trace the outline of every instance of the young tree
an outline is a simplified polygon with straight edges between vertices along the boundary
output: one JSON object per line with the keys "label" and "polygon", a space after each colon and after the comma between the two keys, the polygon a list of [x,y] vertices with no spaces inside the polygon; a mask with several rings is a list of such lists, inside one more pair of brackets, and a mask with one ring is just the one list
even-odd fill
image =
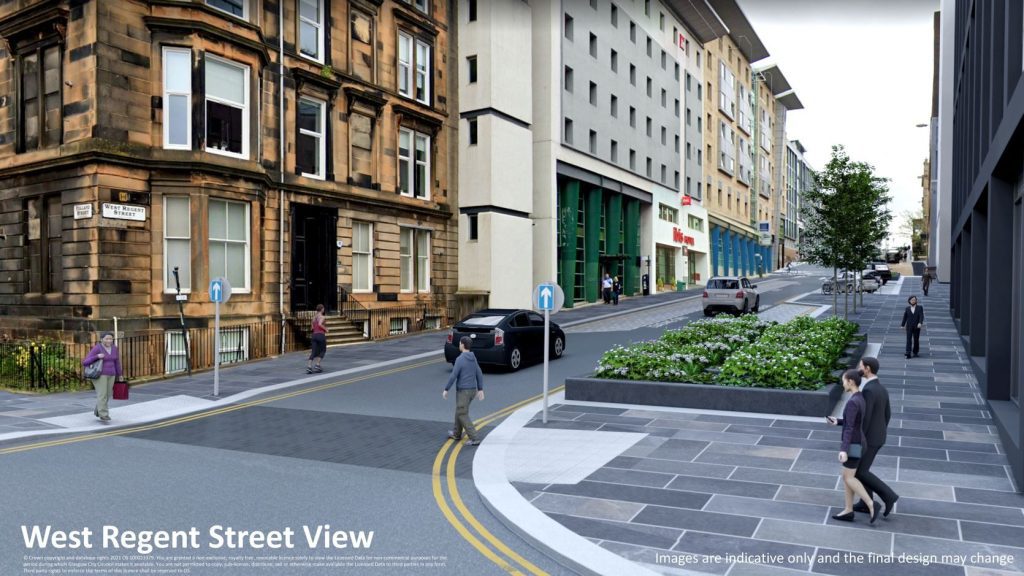
{"label": "young tree", "polygon": [[[814,174],[814,187],[804,192],[802,210],[805,226],[800,250],[809,260],[833,269],[833,282],[838,288],[837,277],[839,270],[858,271],[863,269],[874,250],[873,246],[886,237],[891,214],[887,206],[889,201],[887,179],[876,176],[873,167],[866,163],[852,161],[842,145],[832,147],[832,156],[824,170]],[[837,296],[833,290],[833,311],[837,313]],[[848,316],[848,295],[844,315]]]}

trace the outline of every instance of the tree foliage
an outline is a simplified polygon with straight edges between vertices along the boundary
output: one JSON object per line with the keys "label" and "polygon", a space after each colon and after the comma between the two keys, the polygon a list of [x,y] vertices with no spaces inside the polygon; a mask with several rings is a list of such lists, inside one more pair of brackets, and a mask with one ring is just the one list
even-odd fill
{"label": "tree foliage", "polygon": [[803,193],[801,211],[805,226],[801,240],[801,254],[809,261],[837,270],[861,271],[871,261],[880,242],[888,236],[887,232],[892,216],[888,206],[890,199],[887,178],[877,177],[871,164],[851,160],[841,144],[832,147],[832,156],[823,170],[814,174],[814,186]]}

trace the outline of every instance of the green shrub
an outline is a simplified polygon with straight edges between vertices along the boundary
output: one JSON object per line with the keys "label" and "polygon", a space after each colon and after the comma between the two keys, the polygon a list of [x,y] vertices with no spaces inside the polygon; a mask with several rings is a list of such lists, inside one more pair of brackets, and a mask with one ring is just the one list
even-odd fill
{"label": "green shrub", "polygon": [[[81,360],[70,354],[66,345],[58,341],[42,340],[38,341],[12,342],[0,344],[0,383],[4,387],[17,390],[30,390],[44,392],[56,392],[89,388],[91,384],[81,378]],[[39,387],[33,388],[31,377],[33,370],[37,371],[41,368],[47,384],[46,388]],[[34,367],[30,366],[33,353],[39,359]]]}
{"label": "green shrub", "polygon": [[836,318],[830,318],[819,322],[807,317],[800,317],[784,324],[761,321],[751,315],[736,319],[714,319],[697,321],[681,329],[668,331],[658,340],[645,342],[626,347],[617,346],[603,355],[594,374],[599,378],[677,382],[712,383],[722,385],[814,390],[830,379],[830,374],[856,330],[857,324]]}

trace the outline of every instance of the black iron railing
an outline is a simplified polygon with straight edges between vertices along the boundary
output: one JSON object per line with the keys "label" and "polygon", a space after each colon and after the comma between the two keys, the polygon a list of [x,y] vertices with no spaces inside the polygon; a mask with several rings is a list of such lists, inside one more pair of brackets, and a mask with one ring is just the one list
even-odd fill
{"label": "black iron railing", "polygon": [[[89,386],[83,377],[82,361],[95,343],[67,343],[52,339],[29,340],[0,342],[0,388],[60,390],[75,389]],[[194,370],[208,369],[214,367],[214,327],[188,328],[186,337],[178,330],[127,334],[117,339],[123,374],[129,380],[150,379],[186,371],[186,348]],[[221,345],[220,360],[221,365],[269,357],[280,353],[281,333],[282,325],[276,321],[221,326],[220,334]],[[307,346],[290,330],[285,331],[285,352],[301,350]]]}

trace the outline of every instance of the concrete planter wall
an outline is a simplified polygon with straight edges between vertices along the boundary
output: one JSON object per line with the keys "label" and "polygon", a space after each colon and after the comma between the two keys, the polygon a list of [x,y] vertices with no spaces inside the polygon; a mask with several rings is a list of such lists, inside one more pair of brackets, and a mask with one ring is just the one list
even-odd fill
{"label": "concrete planter wall", "polygon": [[[842,387],[837,383],[827,384],[815,391],[727,386],[704,384],[585,378],[568,378],[565,384],[565,398],[569,400],[691,408],[805,416],[827,416],[842,396]],[[858,335],[848,348],[844,360],[851,367],[855,367],[866,349],[867,340],[866,335]]]}

